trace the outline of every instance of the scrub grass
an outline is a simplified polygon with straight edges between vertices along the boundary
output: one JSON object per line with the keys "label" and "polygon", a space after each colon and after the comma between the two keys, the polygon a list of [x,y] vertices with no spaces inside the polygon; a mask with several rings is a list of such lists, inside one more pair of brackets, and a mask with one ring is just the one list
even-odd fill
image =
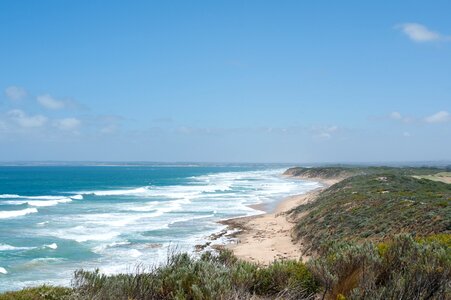
{"label": "scrub grass", "polygon": [[308,252],[316,252],[321,251],[329,244],[346,241],[362,242],[367,241],[381,242],[391,238],[400,233],[408,233],[419,237],[442,233],[447,234],[451,233],[451,185],[445,183],[423,179],[418,179],[408,175],[399,174],[392,172],[364,175],[359,175],[348,178],[332,186],[320,193],[316,201],[298,207],[291,212],[294,217],[301,215],[295,228],[295,237],[304,240]]}

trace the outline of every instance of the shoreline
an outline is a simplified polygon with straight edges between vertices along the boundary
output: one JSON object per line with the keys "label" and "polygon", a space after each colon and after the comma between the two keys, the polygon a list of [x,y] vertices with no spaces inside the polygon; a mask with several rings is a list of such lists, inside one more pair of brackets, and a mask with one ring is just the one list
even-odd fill
{"label": "shoreline", "polygon": [[265,213],[253,216],[238,217],[220,221],[218,223],[228,226],[220,236],[227,236],[233,242],[223,245],[217,245],[216,248],[229,249],[239,258],[248,261],[266,265],[278,259],[299,259],[305,262],[311,257],[303,253],[302,241],[296,241],[292,236],[292,230],[295,225],[294,220],[290,220],[286,213],[290,210],[298,206],[315,200],[319,192],[340,181],[342,179],[333,179],[313,178],[291,177],[297,179],[318,182],[323,186],[314,189],[303,194],[291,195],[280,200],[272,211],[262,209],[265,205],[258,205],[250,206],[252,208],[265,211]]}

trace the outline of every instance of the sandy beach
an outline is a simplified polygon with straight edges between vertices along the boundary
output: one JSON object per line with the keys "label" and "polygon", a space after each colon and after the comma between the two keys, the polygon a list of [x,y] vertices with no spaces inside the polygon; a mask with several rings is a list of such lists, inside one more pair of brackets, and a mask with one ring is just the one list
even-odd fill
{"label": "sandy beach", "polygon": [[329,179],[327,180],[316,178],[303,179],[305,180],[318,181],[324,186],[304,194],[291,196],[284,199],[279,203],[274,211],[260,215],[248,217],[236,218],[223,221],[221,223],[229,226],[229,229],[239,229],[240,231],[235,234],[236,242],[224,246],[228,249],[232,250],[236,256],[242,259],[263,264],[268,264],[277,259],[301,259],[305,261],[309,259],[309,256],[304,255],[302,251],[303,247],[302,243],[294,240],[292,236],[292,230],[295,225],[294,221],[290,220],[286,212],[298,206],[315,200],[319,192],[325,188],[339,181],[338,179]]}

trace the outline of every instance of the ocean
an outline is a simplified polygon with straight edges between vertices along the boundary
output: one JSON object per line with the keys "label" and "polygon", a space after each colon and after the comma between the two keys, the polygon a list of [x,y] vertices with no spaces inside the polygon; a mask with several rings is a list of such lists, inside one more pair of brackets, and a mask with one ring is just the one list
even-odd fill
{"label": "ocean", "polygon": [[[74,270],[82,268],[89,270],[97,269],[107,274],[133,272],[137,266],[151,266],[163,263],[171,251],[187,251],[194,254],[194,245],[205,243],[210,235],[224,229],[217,221],[235,217],[259,214],[264,212],[248,207],[254,204],[262,204],[271,209],[283,198],[289,195],[304,193],[320,186],[319,183],[281,177],[284,168],[272,165],[214,166],[157,166],[123,165],[119,166],[36,166],[0,167],[0,291],[11,290],[42,284],[52,284],[69,285]],[[227,243],[224,238],[215,243]]]}

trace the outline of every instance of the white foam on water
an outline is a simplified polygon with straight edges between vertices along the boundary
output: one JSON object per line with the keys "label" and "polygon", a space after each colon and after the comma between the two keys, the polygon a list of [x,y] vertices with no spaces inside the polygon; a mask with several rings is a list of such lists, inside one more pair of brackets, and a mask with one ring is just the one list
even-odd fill
{"label": "white foam on water", "polygon": [[47,233],[48,234],[64,239],[70,239],[80,243],[90,241],[110,241],[120,235],[120,232],[112,230],[108,228],[90,228],[80,225],[78,226],[66,229],[57,229]]}
{"label": "white foam on water", "polygon": [[19,247],[15,247],[10,245],[4,244],[0,244],[0,251],[16,250]]}
{"label": "white foam on water", "polygon": [[7,270],[5,268],[1,267],[0,268],[0,274],[6,274],[4,275],[8,274]]}
{"label": "white foam on water", "polygon": [[121,210],[129,211],[134,212],[150,212],[145,216],[150,217],[159,217],[165,213],[174,212],[179,210],[185,205],[191,203],[191,200],[187,199],[176,199],[178,200],[173,200],[157,201],[147,202],[142,205],[135,203],[137,202],[127,205],[122,205]]}
{"label": "white foam on water", "polygon": [[108,190],[88,191],[82,191],[78,193],[80,194],[90,194],[98,196],[119,196],[123,195],[124,196],[142,195],[147,193],[147,187],[141,187],[133,189],[113,190]]}
{"label": "white foam on water", "polygon": [[38,196],[25,196],[21,195],[3,194],[4,195],[0,195],[0,198],[9,199],[27,199],[46,200],[55,200],[63,198],[66,198],[63,196],[54,196],[50,195]]}
{"label": "white foam on water", "polygon": [[62,196],[20,196],[19,198],[27,199],[38,200],[53,200],[66,199],[66,197]]}
{"label": "white foam on water", "polygon": [[130,245],[131,243],[128,241],[122,241],[120,242],[114,242],[108,245],[110,247],[122,246],[126,245]]}
{"label": "white foam on water", "polygon": [[20,196],[15,194],[1,194],[0,197],[1,198],[9,199],[20,198]]}
{"label": "white foam on water", "polygon": [[90,227],[96,227],[100,226],[105,227],[123,227],[128,226],[134,224],[139,220],[147,216],[144,214],[138,214],[134,215],[119,213],[100,213],[96,214],[80,215],[78,219],[85,225],[94,225]]}
{"label": "white foam on water", "polygon": [[110,275],[121,273],[129,273],[126,271],[130,271],[128,267],[121,264],[119,265],[115,265],[111,264],[113,265],[103,265],[98,268],[101,274]]}
{"label": "white foam on water", "polygon": [[55,263],[61,262],[65,260],[66,259],[60,258],[47,257],[43,257],[41,258],[36,258],[29,261],[25,263],[24,264],[25,267],[33,267]]}
{"label": "white foam on water", "polygon": [[155,205],[156,207],[156,203],[152,202],[149,203],[144,205],[137,206],[136,203],[130,204],[132,205],[122,206],[123,210],[127,211],[136,212],[155,212],[156,210]]}
{"label": "white foam on water", "polygon": [[67,203],[72,202],[72,199],[68,198],[60,198],[62,199],[52,200],[37,200],[27,201],[28,205],[33,206],[40,207],[53,206],[57,205],[61,203]]}
{"label": "white foam on water", "polygon": [[202,219],[210,218],[214,216],[215,215],[210,214],[210,215],[192,216],[185,217],[181,218],[172,219],[168,224],[168,225],[172,225],[178,223],[185,222]]}
{"label": "white foam on water", "polygon": [[94,252],[99,254],[105,251],[106,249],[111,248],[129,245],[132,244],[128,241],[121,241],[119,242],[115,242],[107,244],[102,244],[98,246],[92,248],[92,249]]}
{"label": "white foam on water", "polygon": [[16,247],[11,245],[5,244],[0,244],[0,251],[8,251],[25,250],[33,249],[36,247]]}
{"label": "white foam on water", "polygon": [[5,199],[23,199],[21,200],[17,200],[1,201],[0,204],[17,205],[21,205],[26,204],[30,206],[39,207],[43,207],[54,206],[63,203],[68,203],[73,201],[71,200],[82,200],[84,196],[79,194],[72,196],[68,197],[62,196],[53,196],[49,195],[43,196],[25,196],[13,194],[4,194],[0,196],[0,198]]}
{"label": "white foam on water", "polygon": [[4,201],[0,202],[0,204],[15,205],[20,205],[28,203],[26,202],[28,201],[20,200],[7,200],[9,201]]}
{"label": "white foam on water", "polygon": [[64,198],[60,198],[53,200],[18,200],[4,201],[2,202],[8,204],[13,205],[17,205],[28,204],[29,206],[42,207],[53,206],[57,205],[61,203],[65,203],[72,202],[71,198],[62,197]]}
{"label": "white foam on water", "polygon": [[56,243],[52,243],[52,244],[45,245],[42,247],[52,249],[54,250],[58,248],[58,245]]}
{"label": "white foam on water", "polygon": [[128,254],[130,255],[128,256],[135,258],[139,257],[143,255],[144,254],[139,251],[140,250],[135,249],[131,249]]}
{"label": "white foam on water", "polygon": [[35,208],[27,208],[22,210],[6,211],[0,211],[0,219],[14,218],[17,217],[23,216],[29,214],[36,213],[39,211]]}
{"label": "white foam on water", "polygon": [[62,258],[45,257],[43,258],[37,258],[30,261],[32,262],[56,262],[63,261],[66,259]]}
{"label": "white foam on water", "polygon": [[203,193],[211,192],[226,191],[230,189],[230,183],[214,183],[216,184],[198,185],[185,185],[163,186],[154,186],[156,187],[145,186],[132,189],[103,190],[85,191],[77,192],[80,194],[89,194],[99,196],[132,196],[149,198],[153,197],[157,198],[160,197],[178,199],[183,199],[188,201]]}
{"label": "white foam on water", "polygon": [[[102,244],[106,242],[111,243],[118,242],[117,238],[122,234],[128,234],[147,231],[151,230],[164,229],[168,227],[168,222],[157,217],[157,215],[163,215],[162,211],[152,213],[126,213],[122,212],[110,213],[97,213],[63,216],[51,223],[58,228],[46,228],[38,234],[42,236],[53,236],[62,239],[69,239],[80,243],[89,242],[96,242],[100,244],[96,251],[105,247]],[[72,226],[67,226],[68,223]]]}

